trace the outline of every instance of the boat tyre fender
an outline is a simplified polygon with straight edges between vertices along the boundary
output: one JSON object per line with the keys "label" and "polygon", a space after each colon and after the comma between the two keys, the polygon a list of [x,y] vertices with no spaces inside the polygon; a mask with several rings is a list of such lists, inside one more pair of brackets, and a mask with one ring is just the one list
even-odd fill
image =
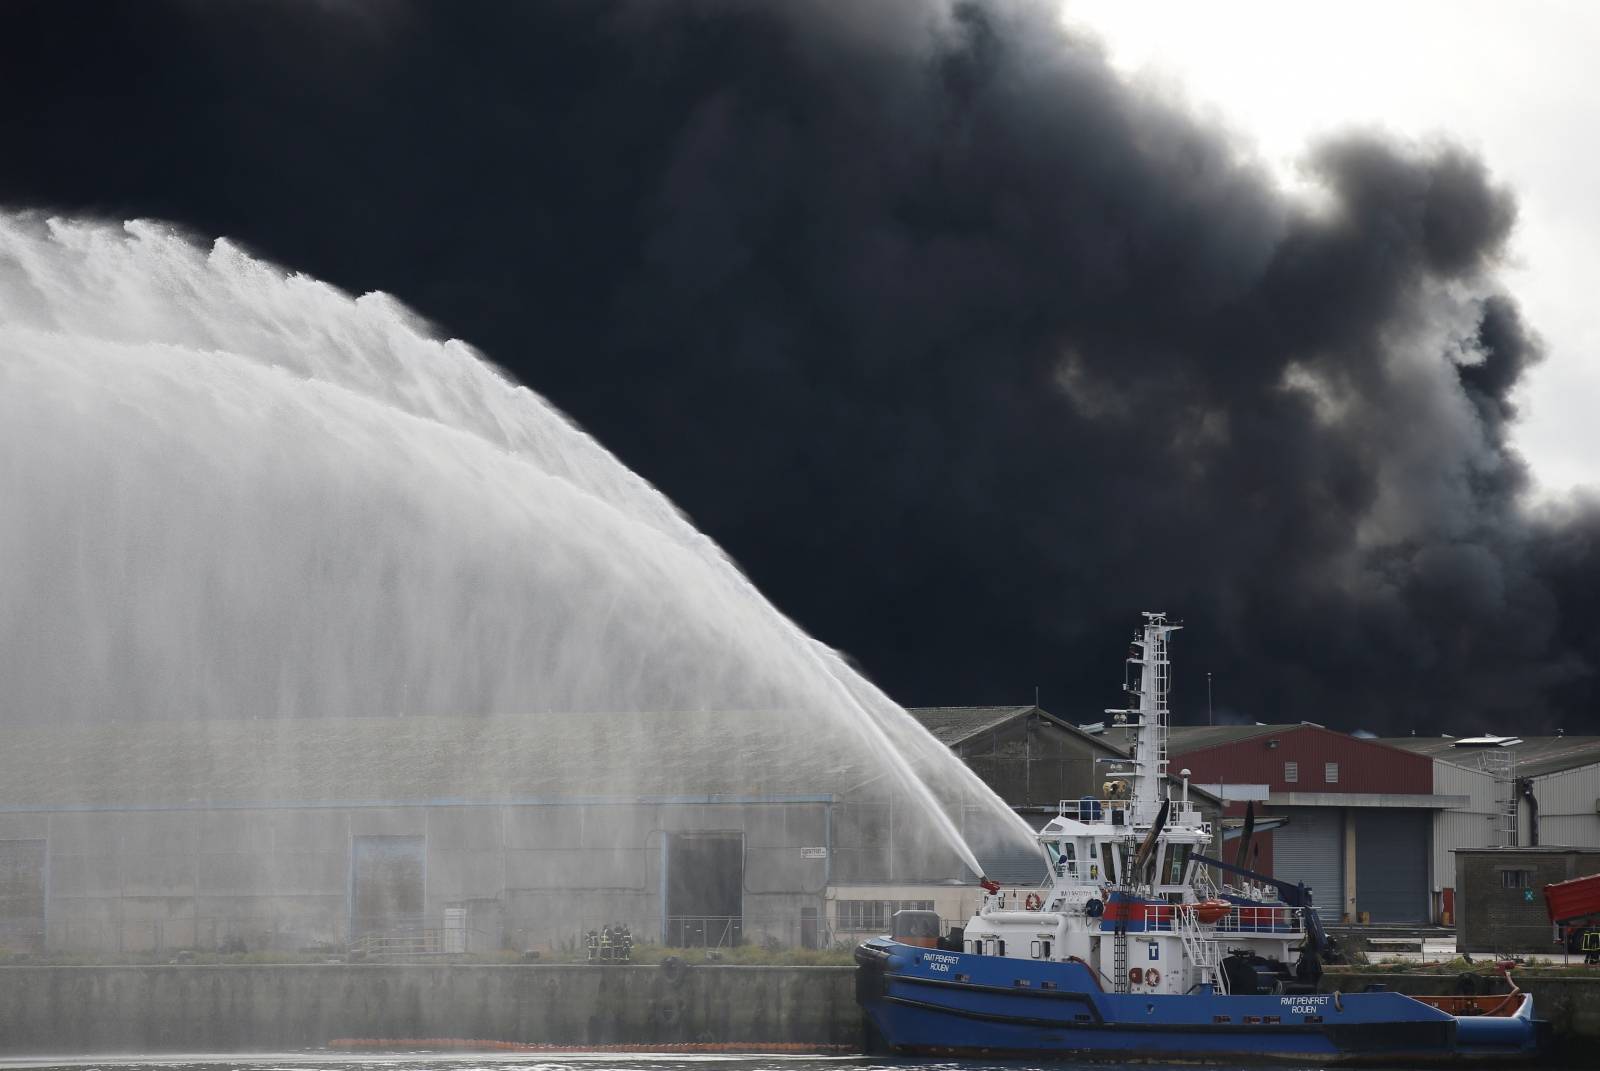
{"label": "boat tyre fender", "polygon": [[1343,1009],[1342,1000],[1342,994],[1340,990],[1336,990],[1332,993],[1335,1010],[1342,1013]]}
{"label": "boat tyre fender", "polygon": [[686,963],[680,958],[676,956],[670,956],[661,961],[660,966],[664,977],[668,984],[676,987],[682,984],[687,967]]}
{"label": "boat tyre fender", "polygon": [[1040,910],[1043,902],[1039,894],[1035,892],[1029,892],[1026,897],[1024,903],[1025,910],[1032,912]]}
{"label": "boat tyre fender", "polygon": [[682,1004],[677,998],[668,996],[657,1001],[655,1009],[655,1019],[660,1025],[669,1027],[676,1025],[681,1017],[682,1009]]}
{"label": "boat tyre fender", "polygon": [[1084,903],[1084,914],[1090,918],[1098,918],[1102,916],[1104,909],[1104,905],[1103,901],[1097,898],[1091,898]]}
{"label": "boat tyre fender", "polygon": [[1151,967],[1144,970],[1144,980],[1146,984],[1153,987],[1159,984],[1161,979],[1161,974],[1157,968]]}

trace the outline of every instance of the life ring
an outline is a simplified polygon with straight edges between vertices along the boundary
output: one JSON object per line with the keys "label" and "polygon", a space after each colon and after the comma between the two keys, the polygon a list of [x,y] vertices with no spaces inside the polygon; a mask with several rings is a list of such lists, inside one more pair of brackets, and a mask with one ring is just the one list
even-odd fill
{"label": "life ring", "polygon": [[1139,967],[1131,967],[1128,972],[1128,977],[1131,984],[1137,985],[1142,983],[1144,975],[1143,969]]}
{"label": "life ring", "polygon": [[1161,977],[1159,970],[1153,967],[1144,970],[1144,980],[1146,985],[1155,986],[1160,983]]}
{"label": "life ring", "polygon": [[1043,903],[1042,899],[1038,893],[1034,892],[1027,893],[1024,903],[1025,910],[1032,912],[1040,910]]}

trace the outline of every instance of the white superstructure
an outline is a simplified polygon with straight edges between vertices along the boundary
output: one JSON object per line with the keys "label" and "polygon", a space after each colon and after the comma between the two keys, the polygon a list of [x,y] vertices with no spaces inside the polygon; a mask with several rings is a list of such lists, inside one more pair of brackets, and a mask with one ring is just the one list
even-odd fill
{"label": "white superstructure", "polygon": [[1217,886],[1210,867],[1198,861],[1212,842],[1213,830],[1188,800],[1188,770],[1180,771],[1181,786],[1168,776],[1168,697],[1172,680],[1167,638],[1181,626],[1167,623],[1165,613],[1146,613],[1143,627],[1132,642],[1127,664],[1137,668],[1136,680],[1124,686],[1133,698],[1131,709],[1105,711],[1117,722],[1137,726],[1137,740],[1126,762],[1112,766],[1099,796],[1060,802],[1058,814],[1037,834],[1051,866],[1038,890],[1006,893],[990,882],[980,908],[963,931],[965,952],[1034,960],[1077,960],[1091,966],[1109,992],[1185,993],[1204,983],[1226,992],[1246,976],[1250,984],[1270,987],[1291,977],[1287,963],[1306,937],[1304,912],[1281,901],[1274,887]]}

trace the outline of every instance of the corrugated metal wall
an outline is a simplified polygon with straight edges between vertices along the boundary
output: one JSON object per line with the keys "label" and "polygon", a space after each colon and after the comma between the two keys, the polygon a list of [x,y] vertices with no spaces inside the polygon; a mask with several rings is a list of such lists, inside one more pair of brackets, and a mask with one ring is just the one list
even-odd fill
{"label": "corrugated metal wall", "polygon": [[1488,773],[1436,759],[1433,764],[1435,794],[1467,796],[1469,801],[1465,808],[1434,812],[1431,852],[1431,887],[1435,892],[1456,886],[1456,858],[1451,849],[1465,847],[1485,847],[1494,844],[1496,801],[1496,784]]}
{"label": "corrugated metal wall", "polygon": [[[1600,816],[1597,812],[1597,802],[1600,798],[1600,764],[1593,764],[1534,778],[1533,790],[1539,806],[1540,844],[1582,847],[1600,847]],[[1520,817],[1525,831],[1528,823],[1527,808],[1524,804]],[[1524,836],[1523,844],[1530,843]]]}
{"label": "corrugated metal wall", "polygon": [[1273,832],[1273,875],[1281,880],[1303,882],[1315,892],[1313,899],[1323,919],[1338,919],[1343,898],[1343,827],[1341,810],[1329,808],[1284,808],[1283,812],[1289,819],[1288,824]]}

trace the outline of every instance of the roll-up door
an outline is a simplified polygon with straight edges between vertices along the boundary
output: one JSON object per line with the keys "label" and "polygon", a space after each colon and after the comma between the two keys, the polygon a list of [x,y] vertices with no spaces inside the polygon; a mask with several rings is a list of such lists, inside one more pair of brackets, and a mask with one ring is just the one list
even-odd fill
{"label": "roll-up door", "polygon": [[1314,893],[1314,900],[1324,921],[1338,921],[1343,894],[1343,827],[1341,810],[1332,808],[1284,808],[1289,823],[1273,832],[1273,875],[1281,880],[1304,883]]}
{"label": "roll-up door", "polygon": [[1428,861],[1431,814],[1424,809],[1354,809],[1356,849],[1356,911],[1370,915],[1371,923],[1413,923],[1425,921],[1429,913]]}

